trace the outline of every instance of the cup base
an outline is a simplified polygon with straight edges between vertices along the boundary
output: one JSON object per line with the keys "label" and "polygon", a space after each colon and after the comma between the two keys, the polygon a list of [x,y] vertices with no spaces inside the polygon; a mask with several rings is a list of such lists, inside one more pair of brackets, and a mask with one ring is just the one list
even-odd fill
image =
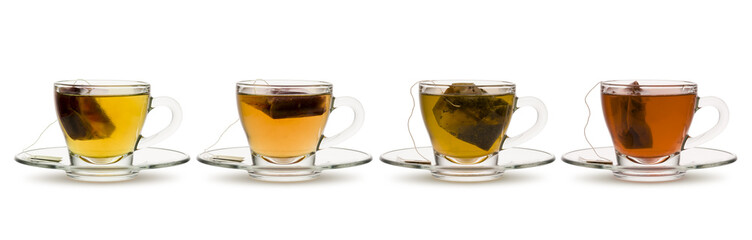
{"label": "cup base", "polygon": [[441,180],[455,182],[474,182],[489,181],[497,179],[501,177],[505,169],[497,165],[498,161],[498,154],[495,153],[490,155],[477,158],[482,160],[476,162],[478,163],[465,165],[455,163],[456,159],[442,154],[438,152],[434,151],[434,156],[437,167],[432,170],[432,176]]}
{"label": "cup base", "polygon": [[[613,169],[613,173],[618,179],[627,181],[638,182],[661,182],[677,180],[682,178],[686,171],[679,167],[680,154],[676,153],[665,157],[658,158],[642,159],[627,156],[616,151],[618,168]],[[646,162],[655,162],[655,164],[642,164]]]}
{"label": "cup base", "polygon": [[138,173],[138,169],[133,167],[132,168],[133,154],[129,153],[118,157],[105,159],[100,162],[110,161],[110,159],[118,159],[109,164],[92,164],[92,158],[87,158],[70,152],[71,167],[67,171],[67,176],[75,180],[91,182],[112,182],[129,180],[134,178]]}
{"label": "cup base", "polygon": [[504,171],[497,168],[495,169],[491,168],[487,169],[467,169],[459,168],[457,169],[443,169],[432,171],[432,176],[437,179],[446,181],[457,182],[475,182],[490,181],[498,179],[502,176]]}
{"label": "cup base", "polygon": [[661,182],[672,181],[680,179],[684,176],[685,172],[677,170],[673,168],[659,169],[625,169],[621,169],[613,171],[614,176],[621,180],[635,182]]}
{"label": "cup base", "polygon": [[262,181],[273,182],[299,182],[313,180],[318,178],[321,172],[304,171],[294,171],[282,170],[280,171],[259,171],[249,172],[249,175],[254,179]]}
{"label": "cup base", "polygon": [[279,161],[270,161],[271,158],[259,155],[254,153],[252,160],[257,167],[248,170],[249,174],[253,179],[271,182],[296,182],[312,180],[317,178],[322,170],[316,169],[314,164],[315,158],[314,154],[298,157],[294,164],[274,164]]}
{"label": "cup base", "polygon": [[122,175],[116,175],[94,174],[92,175],[82,174],[78,171],[74,173],[68,171],[67,176],[75,180],[89,182],[111,182],[126,181],[135,178],[138,173],[134,172],[130,174]]}

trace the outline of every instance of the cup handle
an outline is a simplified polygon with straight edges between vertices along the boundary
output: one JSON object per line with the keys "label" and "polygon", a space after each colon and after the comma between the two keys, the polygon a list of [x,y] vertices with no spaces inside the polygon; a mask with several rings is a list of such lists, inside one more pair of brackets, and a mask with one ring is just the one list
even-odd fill
{"label": "cup handle", "polygon": [[719,114],[718,121],[715,126],[703,133],[695,137],[691,137],[687,136],[687,138],[682,149],[687,149],[696,147],[714,138],[720,134],[726,127],[728,123],[729,119],[729,110],[725,102],[719,98],[715,97],[700,97],[698,101],[697,107],[695,111],[707,106],[715,108]]}
{"label": "cup handle", "polygon": [[519,97],[516,102],[515,111],[520,108],[525,107],[531,107],[535,109],[537,113],[537,120],[535,124],[530,128],[524,132],[516,136],[510,137],[506,135],[506,139],[502,145],[503,149],[515,147],[529,140],[534,137],[542,131],[547,122],[548,118],[548,114],[547,109],[543,102],[539,98],[529,97]]}
{"label": "cup handle", "polygon": [[322,137],[318,149],[322,149],[330,147],[344,141],[352,136],[362,127],[364,120],[364,110],[360,102],[354,98],[350,97],[336,97],[333,101],[332,112],[339,107],[347,107],[353,110],[354,114],[354,118],[353,121],[349,127],[341,132],[331,137]]}
{"label": "cup handle", "polygon": [[150,111],[156,107],[164,106],[170,109],[172,118],[168,126],[159,132],[153,135],[148,137],[140,136],[137,146],[136,150],[150,147],[157,143],[162,141],[174,133],[182,122],[182,111],[180,106],[178,102],[173,99],[169,97],[156,97],[151,99],[149,110]]}

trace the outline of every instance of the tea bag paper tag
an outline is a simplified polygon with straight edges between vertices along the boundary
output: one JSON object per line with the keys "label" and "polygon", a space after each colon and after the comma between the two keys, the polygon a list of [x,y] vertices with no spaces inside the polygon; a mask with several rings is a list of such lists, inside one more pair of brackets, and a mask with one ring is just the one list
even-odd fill
{"label": "tea bag paper tag", "polygon": [[589,163],[602,164],[606,164],[611,165],[614,163],[611,161],[609,161],[605,159],[592,159],[581,157],[580,156],[580,160]]}
{"label": "tea bag paper tag", "polygon": [[398,160],[400,160],[406,163],[423,164],[431,164],[431,162],[427,160],[415,159],[407,159],[400,157],[398,157]]}
{"label": "tea bag paper tag", "polygon": [[60,162],[62,161],[62,157],[50,156],[33,155],[33,156],[29,157],[34,160],[46,161],[53,162]]}
{"label": "tea bag paper tag", "polygon": [[220,155],[215,155],[213,158],[217,160],[226,161],[238,162],[242,162],[246,159],[243,157],[236,156]]}

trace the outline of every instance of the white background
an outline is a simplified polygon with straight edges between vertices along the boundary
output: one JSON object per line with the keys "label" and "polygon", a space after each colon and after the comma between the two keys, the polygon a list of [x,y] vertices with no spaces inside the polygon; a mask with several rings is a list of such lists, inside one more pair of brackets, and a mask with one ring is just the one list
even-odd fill
{"label": "white background", "polygon": [[[377,239],[567,238],[588,239],[682,238],[749,239],[751,164],[749,160],[749,82],[752,78],[752,6],[746,1],[388,1],[131,1],[0,1],[0,78],[3,82],[0,181],[0,239],[266,239],[270,238]],[[172,96],[182,104],[186,119],[177,134],[157,146],[177,149],[195,157],[235,118],[234,83],[239,80],[265,78],[326,80],[333,83],[336,96],[357,96],[367,110],[366,123],[359,133],[341,146],[366,151],[375,157],[369,165],[325,172],[319,180],[304,183],[278,184],[253,181],[242,171],[212,167],[193,160],[182,166],[142,172],[136,180],[111,184],[82,183],[68,179],[62,171],[29,167],[15,162],[12,157],[34,140],[44,126],[55,119],[52,95],[53,81],[80,78],[141,80],[151,83],[153,96]],[[721,96],[731,108],[731,122],[725,132],[704,146],[728,150],[740,156],[736,164],[691,172],[681,181],[656,184],[640,184],[617,181],[606,171],[569,166],[558,159],[564,152],[587,147],[581,132],[586,113],[582,98],[595,83],[605,79],[680,79],[698,82],[700,96]],[[408,89],[418,79],[504,79],[517,83],[518,96],[539,96],[550,110],[549,124],[538,137],[522,145],[555,153],[557,161],[547,166],[507,172],[500,181],[472,184],[447,183],[434,180],[427,171],[393,167],[377,160],[382,152],[411,146],[404,124],[411,107]],[[595,146],[610,145],[596,96],[591,134]],[[691,132],[697,134],[712,126],[717,115],[712,109],[699,111]],[[517,134],[532,124],[534,112],[526,108],[515,115],[510,131]],[[145,132],[153,133],[165,125],[169,114],[163,108],[149,115]],[[327,134],[343,129],[352,114],[340,109],[331,118]],[[53,126],[37,147],[64,145],[58,126]],[[219,146],[238,146],[246,144],[237,125]],[[418,118],[413,124],[420,145],[430,144]]]}

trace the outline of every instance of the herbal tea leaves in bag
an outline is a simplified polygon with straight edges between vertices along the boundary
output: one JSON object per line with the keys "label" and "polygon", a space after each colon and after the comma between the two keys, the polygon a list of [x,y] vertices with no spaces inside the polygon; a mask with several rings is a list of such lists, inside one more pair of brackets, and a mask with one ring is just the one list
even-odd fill
{"label": "herbal tea leaves in bag", "polygon": [[260,95],[252,95],[253,97],[244,99],[243,102],[251,105],[255,108],[263,112],[267,115],[274,119],[294,118],[303,117],[316,116],[321,115],[327,112],[327,95],[305,95],[305,92],[285,91],[278,90],[272,92],[279,95],[270,95],[266,96]]}
{"label": "herbal tea leaves in bag", "polygon": [[624,122],[626,126],[617,133],[617,137],[623,146],[628,149],[636,149],[649,148],[653,146],[653,139],[651,129],[646,120],[646,112],[644,99],[641,95],[641,89],[638,82],[636,81],[631,84],[629,93],[631,94],[623,97],[618,101],[614,102],[619,105],[616,109],[624,109],[626,114]]}
{"label": "herbal tea leaves in bag", "polygon": [[453,83],[441,96],[432,110],[435,118],[439,126],[457,138],[487,151],[491,148],[496,140],[500,138],[506,123],[506,118],[512,110],[511,104],[492,95],[482,95],[487,92],[471,83]]}
{"label": "herbal tea leaves in bag", "polygon": [[57,93],[56,98],[57,109],[60,122],[68,136],[74,140],[91,140],[107,138],[114,132],[115,126],[111,120],[106,114],[93,96],[82,96],[68,95]]}

